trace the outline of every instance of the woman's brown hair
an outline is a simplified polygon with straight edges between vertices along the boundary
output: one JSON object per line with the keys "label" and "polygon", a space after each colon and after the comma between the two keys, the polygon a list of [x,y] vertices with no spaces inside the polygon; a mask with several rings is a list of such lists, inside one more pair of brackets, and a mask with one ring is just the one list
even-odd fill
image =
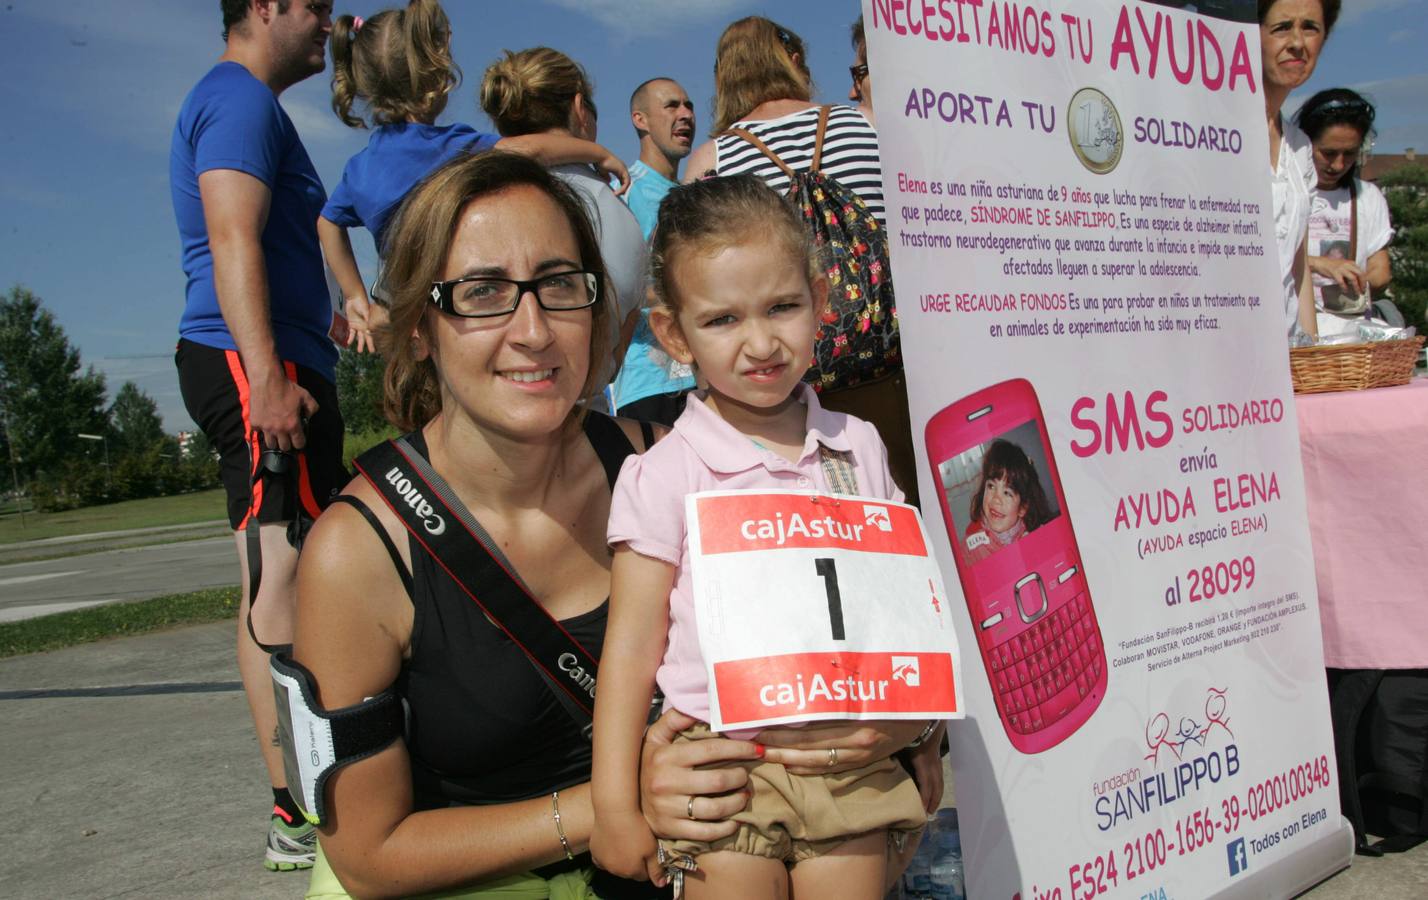
{"label": "woman's brown hair", "polygon": [[449,93],[460,83],[461,73],[450,53],[450,24],[438,0],[412,0],[405,9],[386,9],[361,22],[352,15],[342,15],[334,21],[330,39],[333,65],[332,86],[332,109],[348,127],[367,128],[367,120],[353,112],[353,106],[361,100],[373,125],[391,125],[412,121],[432,125],[445,107]]}
{"label": "woman's brown hair", "polygon": [[[441,396],[436,367],[429,354],[419,355],[414,335],[423,331],[433,284],[442,280],[450,248],[464,209],[471,203],[514,187],[527,186],[543,192],[558,206],[573,231],[583,269],[604,273],[597,237],[580,199],[567,185],[528,157],[497,151],[460,156],[437,169],[408,194],[391,226],[383,284],[390,300],[390,324],[378,334],[380,348],[387,361],[384,377],[384,409],[389,420],[403,431],[421,428],[441,411]],[[604,290],[601,303],[591,308],[590,362],[581,397],[590,397],[603,381],[600,361],[609,356],[613,321],[610,291]]]}
{"label": "woman's brown hair", "polygon": [[516,52],[509,51],[485,70],[480,92],[481,107],[491,119],[502,136],[533,134],[569,127],[571,110],[577,95],[593,113],[593,85],[583,69],[564,53],[547,47],[536,47]]}
{"label": "woman's brown hair", "polygon": [[719,135],[762,103],[780,99],[811,100],[813,88],[805,44],[796,34],[766,18],[752,15],[732,23],[722,33],[716,49],[715,78],[715,95],[712,134]]}

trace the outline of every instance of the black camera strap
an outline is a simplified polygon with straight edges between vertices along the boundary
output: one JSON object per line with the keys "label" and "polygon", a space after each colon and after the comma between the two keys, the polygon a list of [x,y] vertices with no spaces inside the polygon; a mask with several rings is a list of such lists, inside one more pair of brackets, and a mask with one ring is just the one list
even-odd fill
{"label": "black camera strap", "polygon": [[488,534],[429,462],[403,438],[381,443],[354,460],[354,466],[378,492],[415,541],[496,626],[519,647],[587,738],[591,731],[598,664],[594,656],[561,626],[534,597]]}

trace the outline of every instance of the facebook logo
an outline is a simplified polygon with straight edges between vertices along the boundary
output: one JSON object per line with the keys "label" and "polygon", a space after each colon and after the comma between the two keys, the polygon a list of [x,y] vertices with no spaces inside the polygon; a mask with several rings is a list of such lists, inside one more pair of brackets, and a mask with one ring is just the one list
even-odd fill
{"label": "facebook logo", "polygon": [[1248,868],[1245,839],[1241,838],[1230,843],[1227,848],[1229,869],[1230,875],[1235,876]]}

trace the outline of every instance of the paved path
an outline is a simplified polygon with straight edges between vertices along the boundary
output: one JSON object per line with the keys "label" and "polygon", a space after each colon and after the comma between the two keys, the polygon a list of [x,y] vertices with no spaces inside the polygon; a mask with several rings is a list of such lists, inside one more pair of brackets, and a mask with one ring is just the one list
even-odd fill
{"label": "paved path", "polygon": [[[265,898],[297,900],[306,888],[305,874],[267,872],[260,866],[269,800],[233,657],[234,622],[228,621],[0,660],[0,758],[6,761],[0,787],[0,894],[7,898]],[[1419,900],[1428,895],[1428,848],[1427,844],[1406,855],[1356,860],[1352,868],[1309,893],[1311,900]]]}
{"label": "paved path", "polygon": [[225,536],[76,555],[51,560],[0,565],[0,622],[18,620],[102,603],[146,598],[238,583],[240,575],[233,537],[225,531]]}

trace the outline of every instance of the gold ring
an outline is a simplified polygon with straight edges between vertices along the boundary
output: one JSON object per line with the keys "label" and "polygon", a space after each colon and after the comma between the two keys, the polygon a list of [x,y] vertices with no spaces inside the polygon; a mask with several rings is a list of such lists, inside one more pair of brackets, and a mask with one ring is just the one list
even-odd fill
{"label": "gold ring", "polygon": [[691,794],[686,807],[687,817],[691,820],[697,821],[693,809],[693,804],[695,797]]}
{"label": "gold ring", "polygon": [[830,769],[836,767],[838,763],[837,749],[830,747],[828,751],[828,766]]}

